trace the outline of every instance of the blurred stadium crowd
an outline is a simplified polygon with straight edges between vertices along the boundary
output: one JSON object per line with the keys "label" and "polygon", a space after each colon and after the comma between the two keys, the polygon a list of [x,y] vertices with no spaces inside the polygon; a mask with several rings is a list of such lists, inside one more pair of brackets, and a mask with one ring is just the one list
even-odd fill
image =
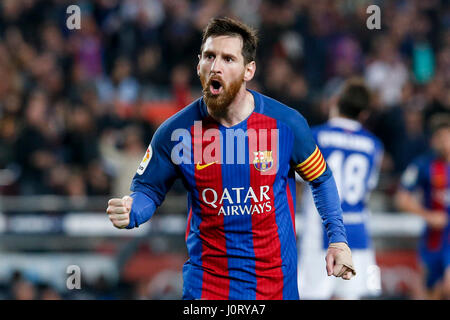
{"label": "blurred stadium crowd", "polygon": [[[189,1],[185,0],[96,0],[88,1],[44,0],[1,0],[0,5],[0,169],[0,195],[27,195],[50,194],[73,196],[120,196],[129,192],[129,183],[155,130],[162,120],[201,95],[201,87],[195,71],[203,28],[211,17],[218,15],[236,17],[258,29],[260,40],[257,59],[257,74],[249,86],[300,111],[312,126],[327,120],[330,106],[343,81],[353,75],[363,76],[374,94],[372,114],[365,125],[385,143],[386,153],[379,187],[387,193],[395,189],[400,174],[411,159],[428,149],[427,121],[433,114],[450,111],[450,5],[446,0],[411,0],[375,1],[353,0],[276,0]],[[66,26],[66,7],[75,3],[81,7],[81,30],[69,30]],[[366,7],[375,3],[381,7],[381,30],[368,30]],[[27,288],[17,275],[13,282],[26,293]],[[56,292],[42,288],[43,294],[59,296]]]}

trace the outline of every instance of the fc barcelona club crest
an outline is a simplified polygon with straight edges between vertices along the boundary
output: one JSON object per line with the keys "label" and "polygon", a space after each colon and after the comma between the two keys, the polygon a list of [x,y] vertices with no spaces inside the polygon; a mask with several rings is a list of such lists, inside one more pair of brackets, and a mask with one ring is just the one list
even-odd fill
{"label": "fc barcelona club crest", "polygon": [[253,163],[256,169],[260,171],[266,171],[272,168],[273,164],[273,162],[272,151],[257,151],[252,153],[254,153],[254,158]]}

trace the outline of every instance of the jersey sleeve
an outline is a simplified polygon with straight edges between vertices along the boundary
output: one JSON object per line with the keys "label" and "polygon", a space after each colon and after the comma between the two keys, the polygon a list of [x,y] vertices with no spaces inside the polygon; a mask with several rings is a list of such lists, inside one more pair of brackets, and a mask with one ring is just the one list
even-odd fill
{"label": "jersey sleeve", "polygon": [[315,180],[321,176],[326,171],[327,167],[326,162],[319,148],[316,143],[312,132],[303,116],[298,115],[297,124],[291,128],[294,132],[294,142],[292,156],[292,161],[295,166],[296,171],[305,181],[310,182]]}
{"label": "jersey sleeve", "polygon": [[400,186],[404,189],[412,192],[423,185],[424,181],[425,172],[423,163],[419,160],[415,160],[410,164],[408,166],[403,173],[400,180]]}
{"label": "jersey sleeve", "polygon": [[300,175],[302,179],[308,183],[312,193],[314,203],[322,220],[322,222],[327,231],[329,243],[343,242],[347,243],[347,236],[343,222],[341,204],[334,178],[331,171],[327,166],[326,162],[320,150],[315,141],[313,132],[309,127],[305,119],[299,114],[296,120],[296,125],[291,127],[294,132],[294,142],[291,160],[295,167],[296,172]]}
{"label": "jersey sleeve", "polygon": [[171,142],[171,138],[166,127],[162,124],[155,133],[151,141],[132,181],[130,189],[134,192],[142,192],[152,199],[157,207],[160,206],[169,190],[178,176],[178,170],[171,160],[171,154],[170,150]]}

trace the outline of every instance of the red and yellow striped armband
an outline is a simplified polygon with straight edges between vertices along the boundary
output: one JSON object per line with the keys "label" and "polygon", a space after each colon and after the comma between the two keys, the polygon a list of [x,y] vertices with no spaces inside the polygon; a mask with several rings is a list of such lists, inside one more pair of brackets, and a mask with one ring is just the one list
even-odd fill
{"label": "red and yellow striped armband", "polygon": [[316,145],[315,151],[304,161],[296,166],[296,171],[299,173],[303,180],[308,181],[312,181],[321,176],[325,172],[326,168],[326,163],[318,147]]}

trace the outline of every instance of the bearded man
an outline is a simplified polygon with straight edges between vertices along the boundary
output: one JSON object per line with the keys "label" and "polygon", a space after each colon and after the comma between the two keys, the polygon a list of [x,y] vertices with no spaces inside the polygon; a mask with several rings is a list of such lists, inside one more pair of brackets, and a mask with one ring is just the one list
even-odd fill
{"label": "bearded man", "polygon": [[297,283],[297,257],[295,223],[295,171],[311,186],[315,203],[328,233],[329,243],[324,272],[349,280],[355,273],[343,223],[339,197],[333,176],[314,140],[306,121],[297,111],[246,87],[255,75],[257,38],[255,31],[241,22],[227,18],[213,18],[204,30],[197,71],[203,88],[204,95],[164,122],[157,130],[131,183],[131,194],[108,201],[107,214],[115,227],[132,229],[149,220],[176,179],[181,178],[188,194],[186,240],[189,257],[183,268],[183,299],[299,299]]}

